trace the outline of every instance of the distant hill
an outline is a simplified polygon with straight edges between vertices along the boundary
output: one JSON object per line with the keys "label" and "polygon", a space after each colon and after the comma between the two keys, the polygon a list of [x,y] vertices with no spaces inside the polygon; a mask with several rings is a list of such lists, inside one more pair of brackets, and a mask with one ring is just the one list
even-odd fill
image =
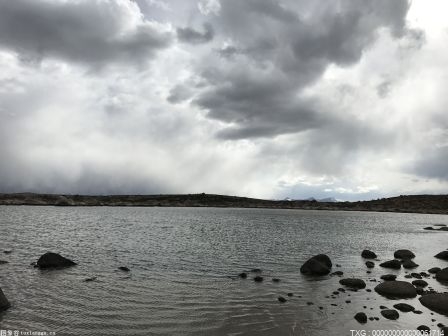
{"label": "distant hill", "polygon": [[448,195],[415,195],[386,198],[368,201],[348,202],[338,202],[334,199],[312,200],[267,200],[243,197],[208,194],[153,195],[113,195],[105,196],[71,195],[42,194],[28,193],[17,193],[15,194],[0,194],[0,205],[26,205],[49,206],[133,206],[152,207],[156,206],[163,207],[223,207],[246,208],[273,208],[319,210],[373,211],[386,212],[400,212],[421,213],[448,214]]}

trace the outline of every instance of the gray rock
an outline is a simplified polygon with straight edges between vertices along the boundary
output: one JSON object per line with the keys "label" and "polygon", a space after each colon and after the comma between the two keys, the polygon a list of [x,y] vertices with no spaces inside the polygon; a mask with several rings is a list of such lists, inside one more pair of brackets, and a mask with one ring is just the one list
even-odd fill
{"label": "gray rock", "polygon": [[432,274],[435,274],[441,271],[441,268],[437,267],[434,267],[428,270],[428,272]]}
{"label": "gray rock", "polygon": [[415,287],[410,283],[402,281],[387,281],[382,283],[381,283],[375,287],[375,291],[380,294],[386,297],[391,298],[412,298],[417,296],[417,292]]}
{"label": "gray rock", "polygon": [[344,273],[341,271],[336,271],[330,274],[332,276],[342,276]]}
{"label": "gray rock", "polygon": [[47,252],[39,258],[36,264],[37,267],[42,269],[55,268],[63,268],[78,265],[74,262],[64,257],[59,254],[50,252]]}
{"label": "gray rock", "polygon": [[419,299],[422,305],[429,309],[433,311],[441,314],[448,315],[448,293],[436,293],[432,294],[422,295]]}
{"label": "gray rock", "polygon": [[448,251],[443,251],[441,252],[434,256],[436,257],[436,258],[448,261]]}
{"label": "gray rock", "polygon": [[323,254],[319,254],[319,255],[314,256],[305,262],[300,269],[301,274],[312,275],[326,275],[330,273],[332,265],[332,263],[330,259],[327,255]]}
{"label": "gray rock", "polygon": [[279,295],[278,300],[279,302],[284,303],[288,301],[284,298],[285,297],[280,296]]}
{"label": "gray rock", "polygon": [[424,288],[424,287],[428,286],[428,283],[424,280],[415,280],[411,282],[413,283],[412,284],[415,286]]}
{"label": "gray rock", "polygon": [[256,282],[261,282],[265,279],[264,278],[260,276],[257,276],[252,279]]}
{"label": "gray rock", "polygon": [[400,261],[395,259],[396,260],[392,260],[381,263],[380,266],[385,268],[396,269],[400,269],[401,267],[401,263]]}
{"label": "gray rock", "polygon": [[367,315],[365,313],[361,312],[357,313],[354,317],[356,321],[357,320],[359,323],[363,324],[367,322]]}
{"label": "gray rock", "polygon": [[368,261],[364,264],[368,267],[366,268],[374,268],[375,264],[375,263],[371,261]]}
{"label": "gray rock", "polygon": [[435,275],[436,279],[441,282],[448,282],[448,268],[444,268]]}
{"label": "gray rock", "polygon": [[345,278],[347,279],[342,279],[338,282],[342,285],[346,286],[350,288],[358,289],[362,289],[366,287],[366,283],[361,279],[351,278]]}
{"label": "gray rock", "polygon": [[398,311],[391,309],[381,310],[381,315],[387,319],[391,320],[395,320],[399,318],[399,314]]}
{"label": "gray rock", "polygon": [[376,259],[377,257],[377,255],[372,251],[366,249],[362,251],[361,256],[366,259]]}
{"label": "gray rock", "polygon": [[393,307],[402,312],[410,312],[415,310],[416,309],[412,306],[408,304],[404,303],[397,303],[399,304],[395,304]]}
{"label": "gray rock", "polygon": [[397,277],[396,275],[390,274],[385,274],[387,275],[383,275],[380,277],[382,280],[389,281],[395,281]]}
{"label": "gray rock", "polygon": [[118,269],[124,272],[130,272],[130,269],[128,267],[124,266],[120,266],[119,268],[118,266]]}
{"label": "gray rock", "polygon": [[8,310],[7,309],[11,306],[8,300],[4,294],[1,288],[0,289],[0,311]]}
{"label": "gray rock", "polygon": [[423,332],[427,333],[429,336],[429,332],[431,332],[431,330],[428,326],[424,325],[419,325],[421,326],[417,327],[417,330]]}
{"label": "gray rock", "polygon": [[399,259],[411,259],[415,258],[415,254],[411,251],[406,249],[401,249],[403,250],[399,250],[395,251],[394,256],[394,258]]}
{"label": "gray rock", "polygon": [[406,260],[404,260],[402,264],[403,268],[408,269],[412,269],[417,267],[420,266],[413,261],[409,259]]}

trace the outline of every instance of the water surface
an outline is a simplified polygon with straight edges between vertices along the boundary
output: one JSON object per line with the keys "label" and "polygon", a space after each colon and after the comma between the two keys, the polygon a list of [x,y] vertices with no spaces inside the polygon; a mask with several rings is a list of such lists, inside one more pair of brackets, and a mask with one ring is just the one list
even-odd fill
{"label": "water surface", "polygon": [[[306,259],[315,254],[327,253],[346,275],[365,279],[370,290],[378,283],[369,281],[387,273],[395,273],[402,279],[404,271],[388,271],[376,266],[369,275],[360,254],[365,247],[375,251],[383,261],[391,259],[395,250],[407,247],[416,253],[419,273],[435,266],[447,267],[448,263],[434,258],[433,255],[447,248],[447,232],[424,231],[423,227],[434,224],[448,224],[448,216],[413,214],[253,209],[88,207],[28,207],[0,206],[1,250],[12,249],[12,254],[0,256],[10,263],[0,266],[0,286],[11,301],[13,308],[0,315],[0,324],[3,329],[55,332],[59,335],[125,336],[142,335],[351,335],[350,329],[414,329],[423,323],[437,330],[436,323],[448,323],[448,318],[429,311],[415,299],[406,301],[425,313],[421,314],[401,313],[398,321],[388,321],[381,317],[379,305],[391,307],[395,302],[365,291],[342,293],[336,298],[327,297],[340,286],[338,277],[305,278],[298,270]],[[58,252],[78,262],[78,266],[63,270],[41,271],[29,265],[47,251]],[[245,280],[234,278],[239,272],[259,267],[265,279],[264,283],[254,283],[252,274]],[[362,326],[352,318],[359,311],[381,319]],[[447,292],[446,287],[429,278],[430,287]],[[294,294],[283,304],[277,301],[278,295]],[[128,275],[116,269],[124,265],[132,269]],[[96,276],[98,281],[84,282],[85,278]],[[272,283],[272,277],[281,279],[279,283]]]}

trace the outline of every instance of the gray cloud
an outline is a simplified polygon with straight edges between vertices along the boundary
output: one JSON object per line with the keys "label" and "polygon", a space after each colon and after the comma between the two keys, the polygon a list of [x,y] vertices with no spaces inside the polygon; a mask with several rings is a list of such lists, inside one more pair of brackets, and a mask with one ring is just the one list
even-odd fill
{"label": "gray cloud", "polygon": [[[198,68],[209,87],[201,93],[193,103],[207,111],[207,115],[211,118],[230,123],[229,127],[218,133],[219,137],[230,139],[258,137],[272,137],[280,134],[293,133],[324,126],[334,121],[334,116],[330,117],[318,109],[319,103],[302,97],[302,92],[317,81],[330,65],[348,66],[360,60],[365,49],[375,41],[379,28],[387,28],[397,39],[412,30],[406,28],[405,18],[410,5],[407,0],[391,1],[346,1],[342,2],[324,1],[318,5],[303,1],[287,1],[281,2],[274,0],[248,1],[236,1],[230,0],[221,2],[220,14],[211,22],[223,32],[225,38],[231,39],[234,44],[218,50],[218,59],[209,56],[199,63]],[[222,56],[228,61],[223,64]]]}
{"label": "gray cloud", "polygon": [[177,28],[177,35],[178,39],[182,42],[193,44],[200,44],[209,42],[213,39],[214,35],[214,31],[212,25],[208,23],[203,23],[203,32],[201,32],[189,27],[183,28]]}
{"label": "gray cloud", "polygon": [[126,5],[118,3],[98,0],[69,2],[71,1],[0,0],[0,47],[13,50],[25,57],[37,59],[49,57],[96,65],[100,65],[110,62],[140,63],[145,62],[153,56],[156,51],[167,47],[171,42],[171,36],[169,32],[164,31],[158,26],[142,19],[137,5],[130,2]]}

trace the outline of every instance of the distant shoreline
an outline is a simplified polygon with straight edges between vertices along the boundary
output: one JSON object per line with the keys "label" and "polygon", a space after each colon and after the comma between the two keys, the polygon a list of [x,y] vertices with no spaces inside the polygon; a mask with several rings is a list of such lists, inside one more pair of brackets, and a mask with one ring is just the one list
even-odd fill
{"label": "distant shoreline", "polygon": [[325,210],[356,211],[391,212],[433,214],[448,214],[448,195],[412,195],[378,199],[369,201],[343,202],[320,202],[312,200],[267,200],[252,198],[233,196],[209,194],[150,195],[96,195],[41,194],[33,193],[16,193],[12,194],[0,194],[0,205],[62,206],[116,206],[131,207],[135,206],[142,207],[207,207],[230,208],[259,208],[282,209]]}

